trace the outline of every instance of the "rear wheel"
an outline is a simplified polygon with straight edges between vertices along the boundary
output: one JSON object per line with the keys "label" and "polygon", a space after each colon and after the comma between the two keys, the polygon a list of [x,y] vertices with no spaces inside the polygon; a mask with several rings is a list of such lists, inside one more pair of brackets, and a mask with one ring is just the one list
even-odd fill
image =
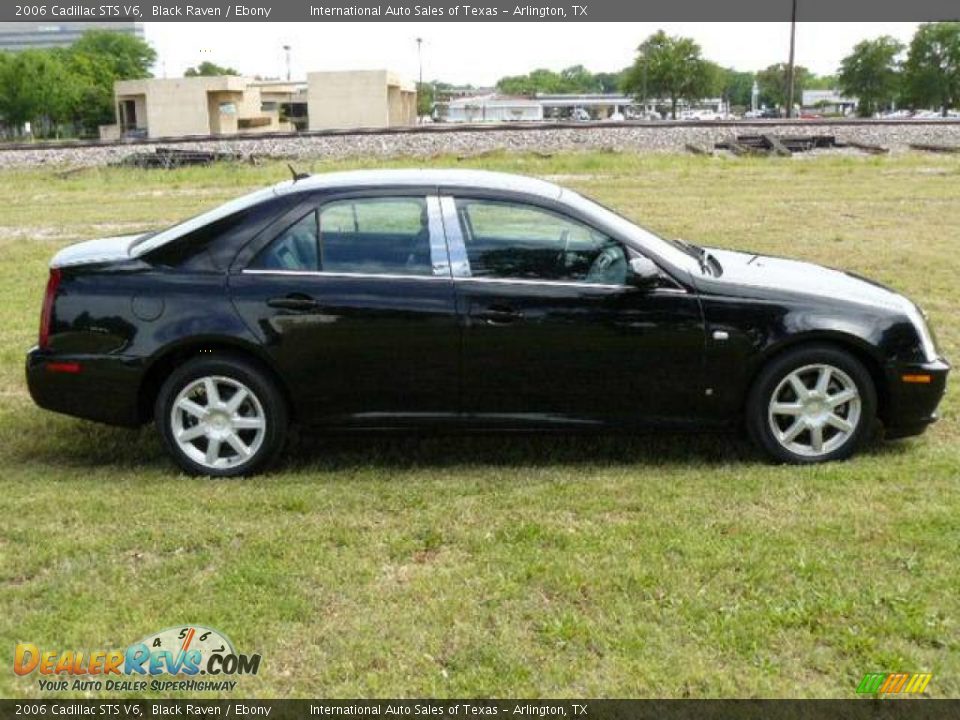
{"label": "rear wheel", "polygon": [[770,362],[760,373],[751,391],[747,406],[747,427],[752,439],[774,459],[794,463],[813,463],[844,459],[852,455],[869,435],[876,415],[876,392],[870,374],[856,358],[839,348],[824,345],[804,347],[789,351]]}
{"label": "rear wheel", "polygon": [[283,448],[287,427],[287,413],[284,399],[273,381],[251,362],[228,355],[212,355],[193,359],[172,373],[160,390],[155,407],[155,421],[169,453],[184,470],[192,474],[215,476],[249,475],[258,472]]}

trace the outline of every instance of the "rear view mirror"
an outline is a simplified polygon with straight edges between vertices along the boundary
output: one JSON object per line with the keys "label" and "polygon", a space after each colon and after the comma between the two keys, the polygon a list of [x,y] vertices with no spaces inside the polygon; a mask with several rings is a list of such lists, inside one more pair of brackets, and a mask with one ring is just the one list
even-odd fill
{"label": "rear view mirror", "polygon": [[656,282],[660,275],[657,265],[651,260],[645,257],[637,257],[629,260],[630,274],[629,280],[631,284],[640,287],[650,287]]}

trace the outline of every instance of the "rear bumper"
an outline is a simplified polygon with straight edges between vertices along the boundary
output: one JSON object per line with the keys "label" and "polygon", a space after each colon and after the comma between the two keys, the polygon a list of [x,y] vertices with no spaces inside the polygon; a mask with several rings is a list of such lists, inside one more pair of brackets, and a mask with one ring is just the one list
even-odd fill
{"label": "rear bumper", "polygon": [[[888,368],[886,374],[888,392],[882,414],[886,438],[893,439],[921,434],[926,427],[937,420],[936,410],[945,392],[947,379],[951,366],[945,359],[939,359],[931,363],[897,364]],[[919,382],[906,382],[904,376],[915,378],[920,377],[929,377],[929,381]]]}
{"label": "rear bumper", "polygon": [[26,380],[31,397],[39,407],[56,412],[113,425],[135,427],[141,424],[138,402],[139,390],[143,374],[142,360],[117,356],[103,356],[51,354],[32,348],[26,356]]}

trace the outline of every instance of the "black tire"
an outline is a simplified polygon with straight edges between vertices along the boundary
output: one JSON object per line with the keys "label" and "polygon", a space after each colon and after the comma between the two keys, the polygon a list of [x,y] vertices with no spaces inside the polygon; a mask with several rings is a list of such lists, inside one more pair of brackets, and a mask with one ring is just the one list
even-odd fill
{"label": "black tire", "polygon": [[[761,369],[749,393],[746,408],[746,424],[749,436],[756,445],[775,461],[796,464],[808,464],[842,460],[850,457],[871,435],[876,425],[877,399],[875,386],[870,374],[861,362],[851,354],[833,345],[817,344],[789,350],[774,358]],[[826,365],[840,370],[853,382],[859,395],[859,416],[856,424],[839,446],[827,452],[813,456],[798,453],[783,445],[774,433],[770,417],[770,405],[774,393],[793,372],[813,365]],[[800,438],[808,437],[813,448],[812,436],[801,433]],[[824,433],[837,433],[836,428],[827,428]],[[788,427],[792,421],[788,418],[780,418]],[[850,406],[839,406],[840,413]],[[826,451],[826,440],[822,448]]]}
{"label": "black tire", "polygon": [[[273,379],[254,363],[241,357],[224,353],[214,353],[191,359],[171,373],[160,389],[154,408],[155,423],[169,455],[188,474],[216,477],[247,476],[261,472],[284,448],[288,426],[288,411],[285,399]],[[179,420],[174,417],[173,406],[178,396],[203,378],[215,379],[217,398],[222,393],[243,389],[248,393],[237,412],[222,410],[219,418],[201,421],[188,412],[180,411]],[[250,453],[246,460],[227,439],[215,438],[218,448],[215,463],[226,463],[222,466],[212,466],[189,456],[188,452],[202,453],[209,449],[211,441],[203,434],[183,447],[176,441],[174,424],[179,423],[182,430],[198,432],[203,429],[196,426],[210,427],[216,422],[227,422],[230,416],[253,423],[262,422],[262,429],[233,429],[232,424],[221,431],[238,437]],[[201,402],[209,402],[204,391],[196,387]],[[222,400],[227,406],[234,395]]]}

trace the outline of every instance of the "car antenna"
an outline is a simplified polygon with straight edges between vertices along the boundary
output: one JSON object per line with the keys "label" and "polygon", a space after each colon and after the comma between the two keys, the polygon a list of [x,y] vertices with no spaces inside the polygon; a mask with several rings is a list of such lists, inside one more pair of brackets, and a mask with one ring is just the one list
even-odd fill
{"label": "car antenna", "polygon": [[307,173],[297,172],[292,165],[288,163],[288,167],[291,173],[293,178],[293,182],[295,183],[301,180],[309,178],[311,174]]}

